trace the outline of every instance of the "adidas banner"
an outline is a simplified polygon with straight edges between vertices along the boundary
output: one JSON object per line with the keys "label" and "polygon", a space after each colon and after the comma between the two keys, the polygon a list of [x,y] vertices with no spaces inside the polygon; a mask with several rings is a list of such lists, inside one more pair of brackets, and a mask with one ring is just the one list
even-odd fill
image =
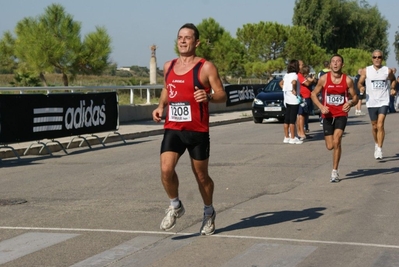
{"label": "adidas banner", "polygon": [[262,88],[266,86],[266,84],[240,84],[238,85],[227,85],[225,86],[225,90],[227,95],[227,99],[226,106],[231,106],[247,102],[252,102],[257,94],[257,91]]}
{"label": "adidas banner", "polygon": [[0,94],[0,143],[5,144],[28,141],[38,141],[44,139],[52,139],[63,137],[117,130],[119,126],[118,109],[118,102],[116,92],[106,92],[102,93],[70,93],[50,94],[46,95],[42,94]]}

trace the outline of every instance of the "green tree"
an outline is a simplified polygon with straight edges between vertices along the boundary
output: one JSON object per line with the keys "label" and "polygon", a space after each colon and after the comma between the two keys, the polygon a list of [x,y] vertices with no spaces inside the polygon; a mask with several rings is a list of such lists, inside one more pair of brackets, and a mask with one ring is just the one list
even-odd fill
{"label": "green tree", "polygon": [[197,55],[204,58],[208,60],[214,61],[214,55],[213,50],[216,44],[222,37],[226,32],[224,28],[212,18],[204,19],[203,18],[202,22],[197,25],[197,27],[200,33],[200,45],[197,50]]}
{"label": "green tree", "polygon": [[[241,28],[237,29],[237,40],[241,43],[245,50],[244,67],[247,75],[250,76],[254,75],[260,78],[269,77],[271,73],[282,68],[286,59],[287,57],[286,46],[289,36],[289,26],[285,26],[274,22],[264,22],[262,21],[256,24],[246,24]],[[272,70],[271,66],[276,66],[276,69]],[[266,64],[270,61],[275,61],[277,62]],[[281,58],[282,60],[277,60]]]}
{"label": "green tree", "polygon": [[16,57],[14,52],[15,40],[12,35],[12,34],[8,31],[4,33],[3,37],[0,41],[0,67],[6,70],[10,71],[16,68]]}
{"label": "green tree", "polygon": [[312,66],[312,67],[321,66],[323,62],[326,55],[326,51],[314,43],[311,33],[303,26],[293,26],[289,28],[289,36],[284,49],[286,55],[286,61],[293,59],[298,59],[302,60],[306,64]]}
{"label": "green tree", "polygon": [[344,58],[344,62],[343,71],[347,74],[355,77],[358,72],[358,69],[366,67],[366,66],[371,64],[371,53],[367,51],[361,49],[351,48],[346,48],[338,50],[338,54],[339,54]]}
{"label": "green tree", "polygon": [[393,44],[394,45],[395,55],[396,60],[399,65],[399,30],[395,32],[395,40]]}
{"label": "green tree", "polygon": [[78,48],[79,53],[78,53],[72,69],[71,70],[74,74],[79,73],[91,74],[100,75],[107,67],[110,63],[109,60],[109,56],[111,52],[110,43],[111,45],[111,39],[104,27],[97,27],[95,32],[88,33],[84,38],[83,42]]}
{"label": "green tree", "polygon": [[274,22],[264,22],[262,21],[257,24],[246,24],[241,28],[237,29],[237,39],[244,45],[247,54],[248,60],[253,62],[257,61],[266,62],[269,60],[274,60],[280,57],[284,57],[286,56],[284,52],[285,45],[288,39],[288,32],[289,26],[285,26]]}
{"label": "green tree", "polygon": [[36,18],[25,18],[18,23],[15,30],[17,36],[15,40],[14,51],[18,62],[24,62],[27,68],[30,72],[38,74],[42,82],[47,85],[44,75],[47,72],[51,72],[56,71],[62,73],[64,86],[68,86],[69,82],[69,78],[74,78],[76,74],[80,73],[87,74],[100,74],[109,64],[108,59],[111,52],[110,44],[111,40],[105,28],[101,27],[97,27],[95,32],[89,33],[85,36],[83,42],[80,38],[81,23],[74,21],[72,16],[66,13],[64,7],[58,4],[52,4],[46,8],[44,14]]}
{"label": "green tree", "polygon": [[370,51],[378,48],[388,55],[388,36],[387,31],[390,26],[387,20],[381,15],[376,6],[371,6],[364,0],[359,2],[352,0],[296,0],[294,8],[293,23],[295,25],[303,26],[311,33],[316,44],[321,47],[326,49],[328,53],[336,53],[339,49],[352,47]]}
{"label": "green tree", "polygon": [[244,59],[245,51],[243,46],[235,39],[231,37],[230,33],[224,32],[220,38],[211,45],[210,55],[209,56],[211,61],[215,64],[219,71],[221,77],[224,83],[228,83],[228,76],[235,75],[233,76],[239,77],[243,76],[245,73],[243,66],[244,64]]}

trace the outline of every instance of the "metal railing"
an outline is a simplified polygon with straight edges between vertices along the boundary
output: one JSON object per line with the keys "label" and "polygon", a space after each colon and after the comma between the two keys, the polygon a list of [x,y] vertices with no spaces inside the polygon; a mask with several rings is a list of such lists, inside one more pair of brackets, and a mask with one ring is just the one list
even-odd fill
{"label": "metal railing", "polygon": [[21,94],[27,93],[25,92],[30,91],[45,91],[47,95],[56,91],[60,91],[68,92],[72,93],[80,91],[90,91],[94,92],[101,91],[109,91],[126,90],[130,90],[130,104],[133,105],[134,103],[134,90],[141,90],[146,89],[146,104],[151,104],[151,98],[150,89],[162,89],[164,86],[160,84],[155,85],[150,85],[128,86],[67,86],[45,87],[0,87],[0,93],[3,91],[17,91]]}

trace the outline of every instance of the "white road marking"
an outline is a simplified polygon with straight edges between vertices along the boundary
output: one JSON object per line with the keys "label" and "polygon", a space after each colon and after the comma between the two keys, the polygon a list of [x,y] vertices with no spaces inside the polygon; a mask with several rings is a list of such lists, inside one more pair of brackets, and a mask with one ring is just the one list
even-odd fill
{"label": "white road marking", "polygon": [[[244,239],[282,241],[303,243],[324,244],[341,245],[360,246],[369,247],[388,248],[399,249],[399,245],[378,244],[372,243],[348,242],[329,241],[300,239],[280,238],[267,237],[247,236],[231,235],[216,234],[208,237],[218,238],[217,237],[223,238]],[[198,233],[184,233],[156,231],[141,231],[127,230],[105,229],[95,229],[73,228],[53,228],[31,227],[14,227],[0,226],[0,230],[29,230],[52,231],[63,231],[86,232],[97,232],[118,233],[141,234],[171,235],[188,236],[186,235],[193,236],[198,235]]]}
{"label": "white road marking", "polygon": [[314,251],[318,248],[315,246],[287,245],[264,243],[259,243],[261,244],[256,244],[236,256],[230,260],[225,264],[221,267],[237,267],[246,266],[250,263],[251,266],[268,266],[291,267],[295,267]]}
{"label": "white road marking", "polygon": [[122,259],[127,256],[132,254],[160,240],[160,237],[144,236],[139,236],[132,239],[108,250],[93,256],[71,266],[72,267],[83,267],[87,266],[96,267],[101,267],[106,266],[114,262]]}
{"label": "white road marking", "polygon": [[114,263],[109,266],[116,267],[123,267],[127,266],[142,267],[150,266],[157,261],[166,257],[173,254],[174,251],[176,251],[185,246],[191,244],[191,240],[181,240],[177,241],[168,239],[164,239],[155,243],[150,246],[145,248]]}
{"label": "white road marking", "polygon": [[0,264],[3,264],[34,252],[38,251],[42,249],[64,241],[74,237],[78,236],[78,234],[71,234],[49,233],[41,233],[34,232],[30,233],[25,233],[10,239],[0,242]]}

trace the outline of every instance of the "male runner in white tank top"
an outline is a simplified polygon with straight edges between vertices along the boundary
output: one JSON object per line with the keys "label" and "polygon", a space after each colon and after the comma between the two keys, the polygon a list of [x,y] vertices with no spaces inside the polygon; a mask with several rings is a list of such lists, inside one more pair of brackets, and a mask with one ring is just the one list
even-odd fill
{"label": "male runner in white tank top", "polygon": [[[396,81],[392,69],[382,65],[383,56],[383,52],[379,50],[375,50],[372,54],[372,65],[362,69],[358,83],[358,87],[361,93],[364,93],[365,87],[367,88],[366,95],[366,104],[371,122],[372,126],[372,132],[375,143],[374,155],[375,159],[382,159],[382,148],[385,136],[384,124],[389,105],[389,98],[390,94],[394,94],[395,92]],[[365,86],[363,85],[365,81]]]}

